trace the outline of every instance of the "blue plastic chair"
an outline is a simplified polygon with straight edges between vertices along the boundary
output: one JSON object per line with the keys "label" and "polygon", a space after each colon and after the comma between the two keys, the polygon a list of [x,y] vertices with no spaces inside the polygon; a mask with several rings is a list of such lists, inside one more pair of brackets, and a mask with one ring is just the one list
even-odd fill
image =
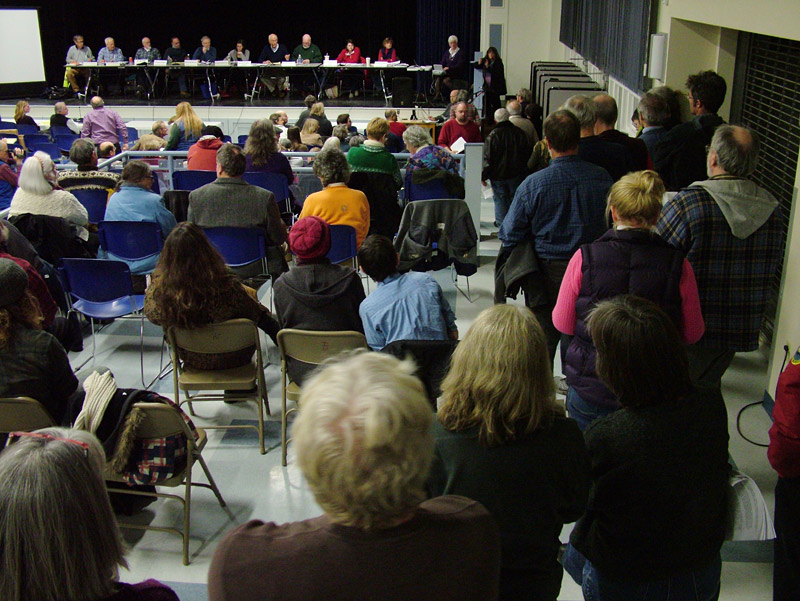
{"label": "blue plastic chair", "polygon": [[0,121],[0,130],[18,130],[18,126],[15,122],[10,122]]}
{"label": "blue plastic chair", "polygon": [[47,144],[52,142],[50,138],[47,134],[39,133],[32,133],[28,134],[24,134],[24,140],[25,144],[28,148],[32,148],[42,144]]}
{"label": "blue plastic chair", "polygon": [[447,189],[441,180],[436,179],[424,184],[409,184],[406,189],[406,199],[408,202],[422,200],[428,200],[456,198]]}
{"label": "blue plastic chair", "polygon": [[276,173],[269,173],[261,171],[255,171],[251,172],[245,172],[242,176],[244,180],[253,185],[269,190],[275,195],[275,199],[278,204],[284,203],[286,206],[285,212],[291,213],[290,198],[290,193],[287,181],[284,174]]}
{"label": "blue plastic chair", "polygon": [[75,140],[79,139],[79,136],[69,133],[71,134],[59,134],[55,135],[54,143],[58,146],[62,153],[69,153],[71,149],[72,145]]}
{"label": "blue plastic chair", "polygon": [[243,134],[238,136],[238,143],[240,146],[244,146],[249,136],[248,134]]}
{"label": "blue plastic chair", "polygon": [[231,143],[232,141],[232,139],[230,135],[224,135],[222,139],[223,143]]}
{"label": "blue plastic chair", "polygon": [[16,124],[16,128],[21,135],[40,134],[40,129],[36,125],[22,124]]}
{"label": "blue plastic chair", "polygon": [[189,170],[182,171],[173,171],[173,189],[190,191],[212,182],[216,179],[216,171]]}
{"label": "blue plastic chair", "polygon": [[139,139],[138,129],[128,126],[127,125],[128,138],[129,144],[132,145],[135,141]]}
{"label": "blue plastic chair", "polygon": [[209,240],[221,254],[226,264],[231,267],[242,267],[257,261],[262,261],[264,274],[266,271],[266,240],[264,231],[260,228],[218,227],[203,228],[205,233]]}
{"label": "blue plastic chair", "polygon": [[26,139],[26,145],[30,151],[39,151],[44,152],[49,155],[52,160],[57,163],[62,162],[62,154],[59,147],[51,142],[39,143],[33,145],[29,144]]}
{"label": "blue plastic chair", "polygon": [[357,255],[356,236],[356,232],[354,226],[344,225],[330,225],[329,227],[331,238],[331,248],[326,257],[334,264],[338,264],[348,260],[352,260],[352,265],[355,270],[356,266],[355,260]]}
{"label": "blue plastic chair", "polygon": [[106,208],[108,200],[108,191],[100,189],[75,189],[70,191],[87,210],[90,223],[97,224],[104,220]]}
{"label": "blue plastic chair", "polygon": [[132,261],[144,259],[160,253],[163,246],[163,239],[160,227],[156,222],[108,221],[101,221],[98,225],[98,236],[101,248],[107,252],[123,260]]}
{"label": "blue plastic chair", "polygon": [[62,135],[78,136],[67,126],[61,126],[55,125],[50,128],[49,133],[55,142],[55,137]]}
{"label": "blue plastic chair", "polygon": [[92,355],[75,369],[77,371],[96,356],[96,337],[94,320],[111,320],[126,317],[133,317],[140,320],[140,357],[142,381],[144,385],[143,359],[144,295],[135,295],[133,292],[130,269],[124,262],[111,260],[64,258],[59,261],[58,270],[65,291],[69,296],[72,308],[89,319],[92,331]]}

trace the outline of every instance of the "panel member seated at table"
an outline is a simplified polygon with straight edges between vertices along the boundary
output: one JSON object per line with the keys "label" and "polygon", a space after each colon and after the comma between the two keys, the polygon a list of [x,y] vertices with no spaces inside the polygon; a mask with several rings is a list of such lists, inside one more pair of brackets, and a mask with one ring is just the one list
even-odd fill
{"label": "panel member seated at table", "polygon": [[438,145],[452,152],[451,145],[462,137],[466,143],[478,143],[482,142],[482,137],[479,126],[473,121],[468,118],[467,104],[464,102],[458,102],[455,107],[455,117],[449,120],[443,125],[438,138]]}
{"label": "panel member seated at table", "polygon": [[[76,65],[94,60],[94,56],[91,49],[85,45],[83,36],[78,34],[73,37],[74,44],[68,49],[65,61],[68,65]],[[88,76],[88,70],[84,68],[68,67],[66,70],[66,78],[73,92],[76,94],[82,93]]]}
{"label": "panel member seated at table", "polygon": [[245,48],[245,42],[243,39],[239,39],[236,43],[236,47],[227,54],[226,59],[232,62],[243,61],[250,61],[250,50]]}
{"label": "panel member seated at table", "polygon": [[[365,75],[360,70],[341,70],[339,76],[342,82],[342,88],[341,93],[344,93],[345,88],[350,91],[350,97],[352,98],[354,94],[357,96]],[[360,48],[355,45],[352,39],[347,39],[346,44],[337,57],[337,62],[341,64],[359,64],[365,62],[361,54]]]}
{"label": "panel member seated at table", "polygon": [[436,80],[435,85],[437,94],[440,92],[444,95],[448,94],[452,88],[452,80],[457,79],[464,80],[466,71],[467,59],[464,51],[461,50],[458,45],[458,39],[454,34],[448,37],[448,49],[443,55],[441,61],[443,68],[443,74]]}
{"label": "panel member seated at table", "polygon": [[[291,53],[290,60],[298,61],[303,64],[320,63],[323,61],[323,56],[319,47],[311,42],[311,36],[308,34],[304,34],[300,45],[296,46]],[[291,77],[292,86],[294,91],[304,93],[315,88],[314,79],[313,74],[296,75]]]}
{"label": "panel member seated at table", "polygon": [[114,38],[110,37],[106,37],[104,41],[105,45],[99,52],[97,58],[99,63],[116,62],[125,62],[125,56],[121,48],[116,47]]}
{"label": "panel member seated at table", "polygon": [[[134,57],[134,61],[147,61],[148,64],[153,64],[154,60],[161,60],[161,55],[158,49],[152,46],[150,38],[144,37],[142,40],[142,47],[137,50]],[[146,94],[146,90],[150,90],[150,81],[147,74],[143,68],[136,71],[137,79],[137,96],[141,97]],[[150,76],[155,78],[155,72]]]}
{"label": "panel member seated at table", "polygon": [[377,60],[381,61],[394,62],[400,60],[397,56],[397,52],[393,46],[393,39],[390,37],[385,37],[382,43],[382,46],[378,53],[378,58]]}
{"label": "panel member seated at table", "polygon": [[[181,63],[190,55],[181,46],[179,37],[171,37],[171,46],[164,51],[164,59],[172,63],[176,62]],[[177,78],[181,97],[190,97],[187,86],[185,73],[179,69],[171,69],[166,72],[167,78]]]}
{"label": "panel member seated at table", "polygon": [[[264,46],[259,57],[258,61],[263,64],[279,64],[283,61],[290,60],[291,57],[286,46],[280,43],[277,34],[271,33],[268,37],[268,44]],[[285,94],[285,77],[268,76],[264,73],[261,77],[261,81],[267,89],[269,93],[282,99]]]}
{"label": "panel member seated at table", "polygon": [[211,40],[209,36],[203,36],[200,41],[202,45],[196,49],[192,55],[192,59],[207,63],[213,63],[217,58],[217,52],[215,47],[211,46]]}

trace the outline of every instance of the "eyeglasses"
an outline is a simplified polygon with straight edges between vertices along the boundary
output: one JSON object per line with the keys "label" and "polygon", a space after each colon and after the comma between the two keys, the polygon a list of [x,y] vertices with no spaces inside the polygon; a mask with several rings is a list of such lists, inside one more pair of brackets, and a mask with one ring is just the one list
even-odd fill
{"label": "eyeglasses", "polygon": [[6,448],[14,442],[25,437],[42,439],[50,441],[61,441],[76,445],[83,449],[84,455],[88,457],[89,447],[87,443],[72,439],[59,437],[37,432],[27,432],[17,431],[8,434],[8,438],[6,444]]}

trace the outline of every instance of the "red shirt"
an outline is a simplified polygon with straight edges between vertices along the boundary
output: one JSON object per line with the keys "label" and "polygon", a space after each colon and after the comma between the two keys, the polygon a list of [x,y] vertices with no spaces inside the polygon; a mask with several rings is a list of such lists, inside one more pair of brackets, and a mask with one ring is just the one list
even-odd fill
{"label": "red shirt", "polygon": [[390,132],[400,137],[402,137],[403,132],[407,129],[406,125],[398,121],[389,121]]}
{"label": "red shirt", "polygon": [[478,143],[482,142],[482,138],[479,126],[474,121],[469,121],[463,125],[454,118],[449,120],[443,125],[438,137],[438,145],[448,147],[460,137],[463,137],[466,142],[471,143]]}
{"label": "red shirt", "polygon": [[217,151],[223,144],[222,140],[215,138],[208,139],[201,139],[190,147],[187,153],[188,162],[187,167],[191,170],[199,170],[216,171],[216,157]]}

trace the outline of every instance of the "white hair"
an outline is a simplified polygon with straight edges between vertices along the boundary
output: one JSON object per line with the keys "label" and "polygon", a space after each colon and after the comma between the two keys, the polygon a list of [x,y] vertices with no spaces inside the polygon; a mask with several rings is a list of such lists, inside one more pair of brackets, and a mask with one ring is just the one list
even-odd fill
{"label": "white hair", "polygon": [[457,36],[453,35],[452,35],[448,37],[448,44],[452,43],[450,42],[456,42],[454,43],[458,44],[458,40]]}
{"label": "white hair", "polygon": [[498,123],[509,120],[509,112],[504,108],[498,108],[494,114],[494,120]]}
{"label": "white hair", "polygon": [[18,183],[19,188],[36,195],[42,196],[50,193],[53,189],[51,181],[55,167],[53,162],[49,155],[41,151],[37,151],[25,160],[19,174]]}

